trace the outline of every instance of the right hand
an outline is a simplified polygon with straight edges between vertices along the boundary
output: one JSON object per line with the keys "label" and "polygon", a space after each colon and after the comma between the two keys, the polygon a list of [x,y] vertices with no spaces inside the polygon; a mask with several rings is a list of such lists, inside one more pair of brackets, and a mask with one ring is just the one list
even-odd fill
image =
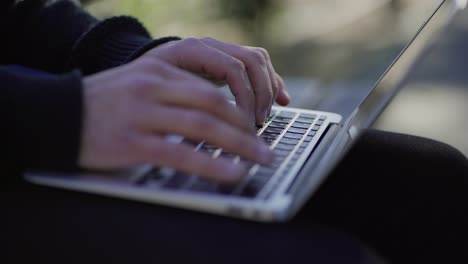
{"label": "right hand", "polygon": [[245,113],[239,110],[225,98],[223,94],[207,81],[154,58],[140,58],[129,64],[112,69],[84,78],[84,115],[81,146],[78,164],[84,168],[106,170],[119,169],[149,163],[159,166],[167,166],[188,173],[217,180],[235,181],[247,172],[242,163],[235,164],[231,161],[220,158],[214,159],[206,154],[194,151],[193,147],[183,143],[172,143],[164,138],[168,135],[176,134],[198,142],[205,140],[210,144],[220,147],[229,152],[238,154],[243,158],[267,165],[271,162],[272,154],[268,147],[258,138]]}

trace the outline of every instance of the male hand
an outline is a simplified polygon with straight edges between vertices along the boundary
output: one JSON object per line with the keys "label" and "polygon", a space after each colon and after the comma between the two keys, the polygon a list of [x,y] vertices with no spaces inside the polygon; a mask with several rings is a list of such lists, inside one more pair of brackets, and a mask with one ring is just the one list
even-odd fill
{"label": "male hand", "polygon": [[285,89],[284,83],[280,76],[276,73],[272,65],[268,52],[262,48],[241,46],[234,44],[225,43],[211,38],[194,39],[196,38],[188,38],[182,40],[169,42],[153,49],[144,54],[143,57],[147,57],[158,58],[178,67],[203,76],[208,76],[212,79],[219,81],[227,82],[236,100],[237,105],[248,115],[252,124],[262,125],[268,115],[272,106],[275,101],[281,105],[288,105],[290,98]]}
{"label": "male hand", "polygon": [[[205,140],[210,144],[218,146],[229,152],[235,153],[246,159],[266,165],[271,162],[272,154],[268,147],[256,137],[253,127],[249,124],[247,115],[233,105],[209,82],[160,60],[155,56],[143,56],[132,63],[90,76],[84,79],[84,120],[79,163],[83,168],[98,169],[112,169],[125,168],[141,164],[151,163],[157,166],[168,166],[184,172],[218,180],[235,181],[247,172],[244,166],[222,158],[214,159],[206,154],[194,151],[193,147],[183,143],[178,144],[166,140],[167,135],[176,134],[198,142]],[[235,88],[239,90],[246,79],[236,79],[237,74],[229,79],[240,86]],[[261,98],[262,107],[270,106],[271,101],[262,101],[273,98],[271,94],[268,98]],[[271,81],[258,77],[257,81],[267,83]],[[251,94],[244,98],[252,101]],[[238,92],[244,96],[245,90]],[[250,102],[244,106],[251,107]]]}

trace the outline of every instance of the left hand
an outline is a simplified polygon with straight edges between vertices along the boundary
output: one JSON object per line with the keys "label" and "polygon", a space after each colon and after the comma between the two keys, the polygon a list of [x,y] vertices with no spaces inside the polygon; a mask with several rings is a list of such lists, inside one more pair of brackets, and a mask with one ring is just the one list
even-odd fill
{"label": "left hand", "polygon": [[236,99],[237,104],[249,117],[252,123],[259,125],[263,124],[269,113],[275,101],[281,105],[287,105],[290,99],[282,79],[275,71],[272,65],[268,52],[262,48],[242,46],[223,42],[210,38],[188,38],[182,40],[169,42],[155,48],[145,53],[143,56],[147,56],[156,57],[175,66],[202,76],[207,76],[211,79],[227,83]]}

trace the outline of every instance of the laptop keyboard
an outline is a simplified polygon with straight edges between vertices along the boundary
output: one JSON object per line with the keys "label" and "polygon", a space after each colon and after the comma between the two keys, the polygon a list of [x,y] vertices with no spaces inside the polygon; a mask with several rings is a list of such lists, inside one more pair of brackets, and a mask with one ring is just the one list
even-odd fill
{"label": "laptop keyboard", "polygon": [[292,173],[297,173],[297,169],[293,172],[290,170],[301,166],[295,166],[300,158],[310,153],[305,153],[307,148],[313,140],[319,130],[326,120],[326,116],[318,116],[314,114],[305,113],[281,110],[272,110],[271,114],[264,126],[258,129],[257,134],[274,150],[274,161],[270,167],[261,166],[251,161],[241,159],[238,155],[224,151],[220,148],[208,144],[204,142],[199,143],[189,142],[198,151],[206,153],[214,158],[221,157],[234,160],[232,162],[242,162],[248,166],[249,174],[236,184],[226,184],[179,172],[169,168],[154,168],[140,177],[135,183],[141,185],[150,185],[165,189],[227,195],[231,195],[248,198],[253,198],[257,197],[262,193],[265,198],[268,194],[268,189],[271,191],[280,184],[282,179]]}

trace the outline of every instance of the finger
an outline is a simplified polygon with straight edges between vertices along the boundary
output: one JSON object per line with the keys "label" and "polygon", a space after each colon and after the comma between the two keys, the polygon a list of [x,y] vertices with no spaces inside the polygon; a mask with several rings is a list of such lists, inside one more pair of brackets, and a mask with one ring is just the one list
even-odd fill
{"label": "finger", "polygon": [[268,73],[272,87],[273,96],[272,100],[271,105],[272,106],[276,100],[279,91],[280,83],[276,76],[278,76],[275,71],[269,54],[264,48],[252,47],[248,48],[255,49],[262,54],[265,58],[268,71]]}
{"label": "finger", "polygon": [[[225,122],[248,133],[255,134],[254,126],[251,126],[245,113],[236,108],[234,105],[229,102],[222,92],[211,88],[205,85],[206,81],[191,80],[173,81],[175,80],[165,81],[161,81],[155,78],[154,89],[151,89],[146,96],[151,98],[152,102],[180,108],[189,109],[210,113]],[[146,78],[154,78],[151,76],[146,76]]]}
{"label": "finger", "polygon": [[246,169],[243,165],[221,158],[214,159],[204,153],[194,151],[193,147],[187,145],[182,143],[179,144],[170,142],[160,137],[154,136],[147,136],[142,143],[143,162],[151,163],[157,166],[167,166],[183,172],[215,180],[226,181],[236,181],[247,173]]}
{"label": "finger", "polygon": [[289,104],[291,100],[291,98],[288,92],[287,92],[285,84],[282,78],[277,74],[276,73],[276,77],[278,81],[279,85],[279,90],[278,95],[276,99],[276,102],[281,105],[285,106]]}
{"label": "finger", "polygon": [[161,98],[161,103],[168,102],[175,106],[187,107],[211,114],[233,126],[251,134],[255,134],[256,132],[255,126],[252,126],[247,114],[228,101],[224,94],[221,91],[213,89],[208,89],[204,87],[200,86],[191,85],[191,83],[178,82],[170,87],[171,91],[162,95]]}
{"label": "finger", "polygon": [[253,125],[255,122],[255,97],[245,66],[243,62],[217,49],[211,47],[205,44],[201,41],[197,39],[186,39],[173,45],[185,45],[176,49],[180,50],[175,58],[177,66],[187,70],[201,74],[208,74],[218,80],[224,80],[228,83],[233,94],[235,96],[237,105],[248,114]]}
{"label": "finger", "polygon": [[257,124],[262,124],[265,120],[270,110],[274,100],[275,93],[269,71],[269,67],[272,68],[268,53],[264,50],[262,51],[256,48],[248,48],[237,45],[226,43],[210,38],[203,38],[202,42],[212,47],[220,50],[242,61],[246,67],[253,90],[255,94],[256,105],[256,116]]}
{"label": "finger", "polygon": [[176,134],[200,142],[205,140],[210,144],[220,147],[228,152],[237,154],[246,159],[254,161],[264,165],[269,165],[272,159],[272,153],[268,146],[255,136],[244,132],[208,113],[195,110],[188,111],[177,107],[160,106],[156,106],[151,113],[145,113],[146,126],[149,128],[149,132],[161,134]]}

